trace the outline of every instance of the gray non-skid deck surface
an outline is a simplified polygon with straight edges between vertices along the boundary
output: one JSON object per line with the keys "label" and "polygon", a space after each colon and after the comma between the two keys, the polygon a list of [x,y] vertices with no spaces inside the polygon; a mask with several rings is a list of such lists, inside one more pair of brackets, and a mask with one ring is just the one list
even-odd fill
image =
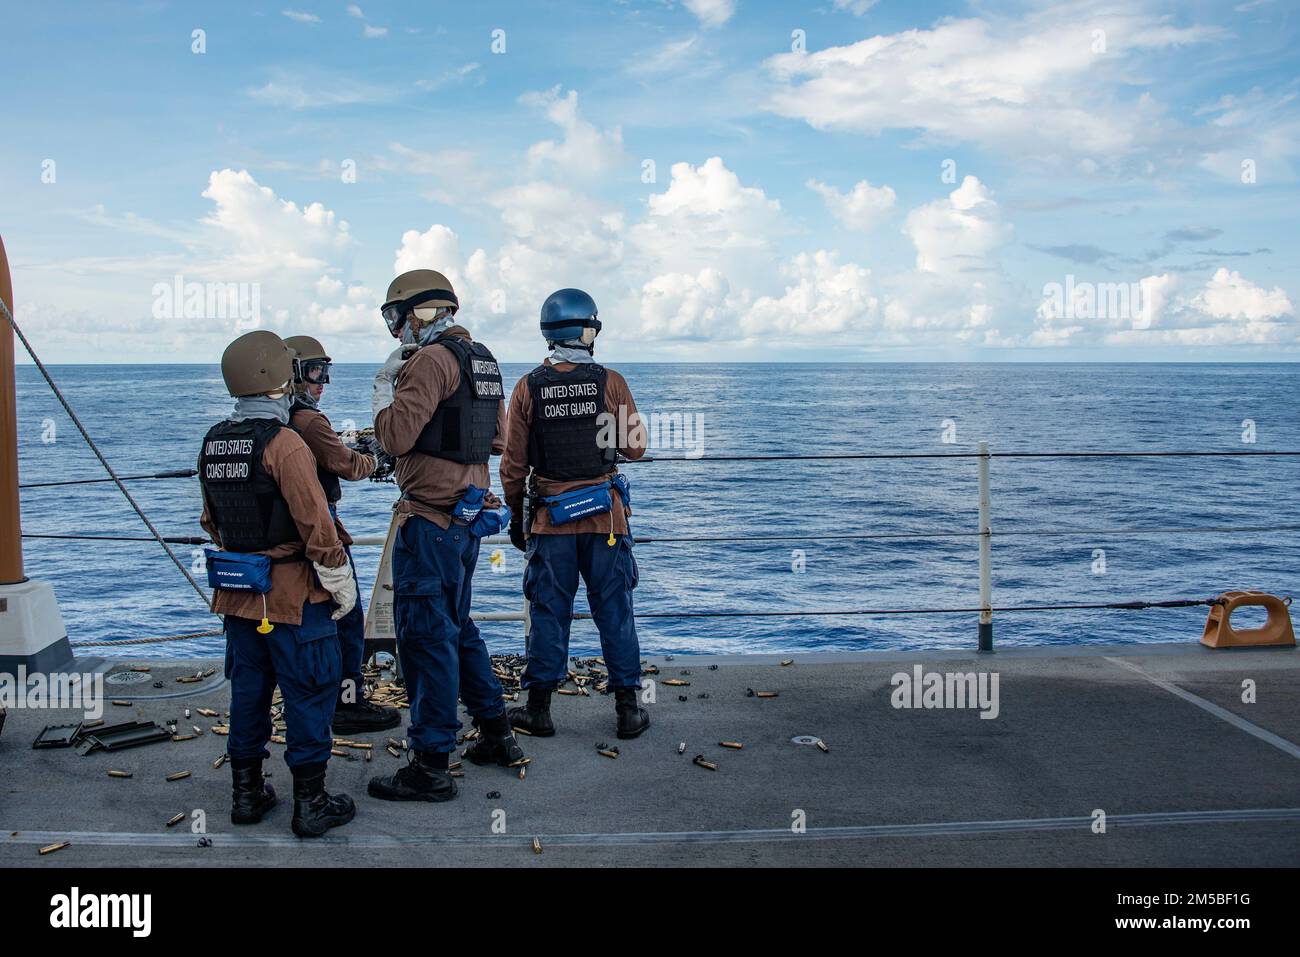
{"label": "gray non-skid deck surface", "polygon": [[[0,741],[0,866],[175,865],[634,865],[1295,865],[1300,862],[1300,759],[1158,686],[1120,662],[1185,689],[1294,744],[1300,742],[1300,656],[1293,650],[1212,653],[1194,646],[1173,652],[1132,647],[1054,657],[1044,653],[799,656],[786,668],[775,659],[650,658],[662,669],[651,729],[635,742],[614,739],[612,697],[556,697],[557,738],[520,738],[532,761],[522,782],[514,771],[466,765],[459,798],[447,804],[388,805],[365,796],[366,778],[397,767],[378,734],[373,762],[332,760],[329,785],[357,799],[358,818],[323,841],[299,842],[290,835],[287,802],[254,828],[229,825],[229,770],[210,767],[226,742],[215,735],[83,758],[70,750],[31,751],[30,744],[42,725],[76,719],[66,712],[12,710]],[[918,663],[933,671],[993,670],[1000,674],[1000,716],[986,721],[974,710],[895,710],[889,677]],[[199,695],[106,708],[106,720],[180,718],[184,706],[225,708],[228,689],[223,685]],[[214,847],[200,848],[187,823],[168,830],[169,817],[204,809]],[[272,744],[271,781],[284,799],[291,786],[278,746]],[[154,662],[154,674],[174,693],[178,662]],[[1087,824],[1095,808],[1111,817],[1106,835],[1093,834]],[[820,735],[832,750],[791,744],[791,736]],[[1266,821],[1226,812],[1293,808]],[[1258,703],[1242,704],[1240,686],[1247,677],[1256,683]],[[38,846],[68,838],[72,846],[40,859]],[[807,835],[789,831],[796,808],[806,814]],[[598,741],[622,749],[614,761],[595,752]],[[720,766],[716,772],[691,765],[700,752]],[[926,827],[898,832],[888,825],[951,825],[956,832]],[[491,832],[496,810],[505,811],[505,835]],[[777,699],[747,698],[746,689],[779,691]],[[133,771],[129,781],[106,777],[109,767]],[[165,775],[188,768],[192,778],[166,784]],[[129,697],[130,690],[108,684],[108,697]],[[741,752],[718,747],[722,739],[744,742]],[[1186,812],[1218,812],[1203,821],[1188,821]],[[663,678],[689,679],[689,688],[668,687]],[[540,857],[528,845],[535,834],[545,845]],[[180,726],[213,724],[196,714]]]}

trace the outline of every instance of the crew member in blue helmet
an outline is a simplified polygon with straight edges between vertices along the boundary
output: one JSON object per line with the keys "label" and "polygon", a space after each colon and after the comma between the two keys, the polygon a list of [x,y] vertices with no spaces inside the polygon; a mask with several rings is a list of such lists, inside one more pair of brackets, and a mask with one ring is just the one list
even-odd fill
{"label": "crew member in blue helmet", "polygon": [[494,673],[486,645],[470,615],[472,588],[484,513],[502,514],[499,501],[489,493],[489,457],[503,450],[505,414],[501,373],[492,352],[454,321],[460,304],[447,277],[433,270],[416,270],[399,275],[390,286],[382,314],[391,334],[403,341],[375,378],[372,400],[375,434],[383,450],[397,458],[395,477],[403,494],[394,507],[399,522],[392,554],[396,638],[410,703],[410,761],[392,774],[370,779],[370,795],[395,801],[447,801],[458,793],[448,767],[461,725],[456,704],[460,697],[479,731],[464,757],[473,763],[517,766],[526,762],[506,716],[502,686]]}
{"label": "crew member in blue helmet", "polygon": [[[567,675],[570,628],[579,576],[584,580],[616,703],[617,737],[634,738],[649,726],[649,714],[638,703],[641,675],[640,654],[633,613],[633,591],[639,578],[628,521],[631,512],[629,483],[614,465],[618,454],[636,460],[646,453],[646,434],[624,376],[594,361],[594,344],[601,327],[595,302],[586,292],[569,288],[554,292],[541,307],[541,333],[552,353],[516,384],[510,402],[506,448],[499,467],[505,501],[517,518],[510,528],[512,542],[527,555],[522,589],[530,605],[529,659],[521,683],[528,693],[526,706],[509,709],[512,726],[540,737],[556,733],[549,707],[553,691]],[[525,493],[529,500],[529,519],[523,518]]]}
{"label": "crew member in blue helmet", "polygon": [[[295,354],[295,386],[289,425],[301,436],[315,457],[318,477],[355,577],[355,566],[350,549],[353,540],[339,519],[338,503],[342,496],[341,480],[358,481],[365,479],[375,471],[375,457],[352,449],[343,443],[319,404],[325,388],[329,383],[332,361],[318,340],[311,336],[302,335],[286,338],[285,343]],[[337,623],[342,659],[342,677],[333,720],[333,731],[338,734],[375,732],[394,728],[402,723],[398,709],[374,704],[366,698],[362,673],[365,639],[365,622],[363,605],[359,597],[355,607]]]}
{"label": "crew member in blue helmet", "polygon": [[335,622],[348,614],[357,602],[356,583],[316,474],[316,461],[301,437],[288,426],[293,374],[293,355],[275,333],[254,330],[231,342],[222,357],[222,372],[228,391],[236,400],[233,413],[206,433],[198,462],[203,504],[201,523],[220,550],[207,552],[209,581],[214,588],[212,611],[223,616],[227,644],[225,673],[231,684],[230,731],[227,741],[233,784],[231,820],[235,824],[255,824],[276,804],[276,795],[263,779],[262,766],[272,732],[271,705],[276,686],[281,691],[286,732],[285,760],[292,772],[294,804],[292,830],[300,837],[316,837],[353,819],[356,807],[349,796],[325,792],[326,767],[332,751],[331,723],[340,677],[340,653]]}

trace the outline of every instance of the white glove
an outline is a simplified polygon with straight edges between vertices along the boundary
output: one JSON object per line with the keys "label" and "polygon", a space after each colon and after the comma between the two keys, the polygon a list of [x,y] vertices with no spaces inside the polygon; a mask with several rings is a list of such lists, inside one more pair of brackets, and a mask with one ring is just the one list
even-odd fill
{"label": "white glove", "polygon": [[350,612],[357,603],[358,593],[356,582],[350,562],[346,562],[337,568],[328,568],[313,561],[313,565],[323,587],[329,592],[338,607],[331,617],[336,622]]}
{"label": "white glove", "polygon": [[372,415],[377,416],[380,411],[393,403],[395,380],[405,361],[402,346],[389,355],[384,365],[375,377],[372,393]]}

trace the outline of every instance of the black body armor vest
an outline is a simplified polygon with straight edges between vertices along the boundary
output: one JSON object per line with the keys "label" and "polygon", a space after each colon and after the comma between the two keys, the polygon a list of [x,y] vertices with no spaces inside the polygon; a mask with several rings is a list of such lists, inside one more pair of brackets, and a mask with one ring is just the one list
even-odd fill
{"label": "black body armor vest", "polygon": [[440,403],[411,450],[463,464],[483,464],[488,463],[496,433],[499,404],[504,398],[502,378],[497,361],[485,345],[455,336],[445,336],[424,348],[443,345],[453,353],[460,365],[460,382],[453,396]]}
{"label": "black body armor vest", "polygon": [[529,464],[544,478],[560,481],[602,478],[614,466],[617,453],[617,437],[611,432],[605,437],[613,440],[608,448],[602,448],[598,440],[605,411],[605,388],[608,372],[599,364],[581,363],[568,373],[561,373],[547,365],[539,366],[528,375],[528,383],[533,405],[529,436]]}
{"label": "black body armor vest", "polygon": [[202,488],[223,549],[234,552],[264,551],[283,543],[301,541],[297,527],[276,482],[263,465],[263,450],[283,426],[278,420],[248,419],[240,422],[225,421],[213,426],[204,438],[198,466]]}
{"label": "black body armor vest", "polygon": [[[325,469],[317,462],[317,476],[328,503],[333,504],[338,502],[342,496],[341,481],[338,475]],[[295,397],[290,409],[291,424],[293,415],[302,410],[319,414],[319,410]]]}

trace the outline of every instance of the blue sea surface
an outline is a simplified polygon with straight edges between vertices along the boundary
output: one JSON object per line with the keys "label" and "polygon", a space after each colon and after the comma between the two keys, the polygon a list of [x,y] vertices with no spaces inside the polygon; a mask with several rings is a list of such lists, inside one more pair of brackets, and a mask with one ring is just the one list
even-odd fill
{"label": "blue sea surface", "polygon": [[[994,452],[1092,450],[1300,450],[1295,364],[629,364],[621,366],[643,413],[679,414],[702,426],[703,456],[875,452],[972,452],[984,438]],[[753,462],[661,461],[627,465],[634,486],[634,533],[657,541],[638,546],[638,611],[962,608],[978,605],[976,459]],[[994,605],[1082,603],[1208,597],[1232,588],[1290,594],[1297,586],[1295,533],[1135,535],[1111,528],[1298,525],[1292,501],[1300,458],[993,459],[992,465]],[[51,372],[116,471],[132,474],[193,467],[203,433],[231,409],[217,366],[53,366]],[[27,575],[52,582],[72,641],[136,638],[210,630],[220,626],[156,543],[25,540]],[[645,653],[726,653],[897,648],[973,648],[976,616],[963,615],[642,619],[637,626]],[[1196,640],[1206,612],[1193,610],[1014,612],[994,617],[998,646]],[[102,477],[103,471],[34,368],[17,370],[22,482]],[[118,490],[107,483],[22,491],[25,533],[148,535]],[[128,482],[145,512],[165,535],[201,535],[198,479]],[[337,428],[370,424],[370,385],[377,366],[337,364],[322,404]],[[363,482],[345,485],[341,516],[353,535],[384,534],[396,486]],[[492,572],[485,547],[475,582],[476,610],[520,611],[521,555],[506,545],[502,572]],[[190,657],[220,654],[221,638],[96,650],[104,654]],[[483,622],[484,635],[495,653],[522,650],[521,625]],[[951,539],[836,541],[836,536],[879,533],[968,533]],[[358,547],[355,556],[367,601],[379,558],[379,547]],[[595,629],[586,621],[574,625],[572,653],[600,653]],[[666,538],[776,536],[774,541],[673,543]],[[1084,532],[1073,537],[999,535],[1048,529]],[[504,365],[508,389],[529,367]],[[1245,419],[1254,422],[1255,444],[1244,444]],[[662,448],[651,454],[682,457],[687,448]],[[174,546],[188,564],[193,549]]]}

